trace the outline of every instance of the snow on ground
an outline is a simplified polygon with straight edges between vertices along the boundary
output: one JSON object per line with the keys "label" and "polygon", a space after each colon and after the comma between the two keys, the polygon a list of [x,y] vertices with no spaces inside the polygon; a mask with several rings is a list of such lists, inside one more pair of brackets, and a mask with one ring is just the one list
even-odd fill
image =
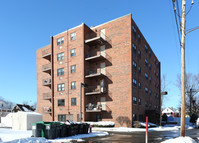
{"label": "snow on ground", "polygon": [[[99,128],[95,127],[94,126],[93,131],[100,131],[115,132],[122,132],[126,133],[137,132],[144,132],[147,130],[144,128],[134,128],[122,127],[106,128]],[[179,130],[180,127],[179,126],[176,126],[172,127],[161,127],[149,128],[148,131],[168,131]]]}
{"label": "snow on ground", "polygon": [[104,126],[114,126],[115,124],[115,122],[109,121],[101,121],[97,122],[85,122],[87,123],[93,126],[93,125]]}
{"label": "snow on ground", "polygon": [[106,132],[95,132],[87,134],[83,134],[67,137],[63,138],[59,138],[52,140],[48,140],[44,138],[31,138],[32,134],[32,130],[26,131],[17,131],[7,128],[0,128],[0,138],[1,138],[0,143],[1,143],[1,141],[7,143],[36,143],[34,142],[41,143],[59,142],[69,142],[73,140],[75,140],[79,142],[84,141],[81,139],[85,138],[96,137],[102,136],[106,136],[109,134]]}
{"label": "snow on ground", "polygon": [[160,143],[196,143],[196,141],[189,137],[177,137],[179,138],[171,139],[167,140]]}

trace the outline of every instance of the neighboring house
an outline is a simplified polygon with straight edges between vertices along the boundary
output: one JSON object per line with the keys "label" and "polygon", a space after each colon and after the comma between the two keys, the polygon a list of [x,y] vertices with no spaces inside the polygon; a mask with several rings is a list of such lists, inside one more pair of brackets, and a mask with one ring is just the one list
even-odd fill
{"label": "neighboring house", "polygon": [[11,112],[12,106],[11,104],[5,101],[1,100],[0,101],[0,117],[4,117],[9,113]]}
{"label": "neighboring house", "polygon": [[145,121],[145,117],[149,115],[149,121],[155,123],[159,122],[160,114],[160,62],[134,21],[131,14],[129,14],[94,27],[89,27],[84,23],[53,36],[52,35],[50,44],[37,50],[37,112],[43,114],[43,121],[64,121],[68,120],[81,121],[111,121],[115,122],[115,126],[125,126],[132,127],[133,121]]}
{"label": "neighboring house", "polygon": [[168,116],[179,117],[180,116],[179,112],[180,111],[173,108],[168,107],[166,108],[162,111],[162,116],[164,113]]}
{"label": "neighboring house", "polygon": [[16,104],[12,110],[12,112],[16,112],[20,111],[27,112],[34,112],[35,110],[35,109],[28,105],[22,104]]}

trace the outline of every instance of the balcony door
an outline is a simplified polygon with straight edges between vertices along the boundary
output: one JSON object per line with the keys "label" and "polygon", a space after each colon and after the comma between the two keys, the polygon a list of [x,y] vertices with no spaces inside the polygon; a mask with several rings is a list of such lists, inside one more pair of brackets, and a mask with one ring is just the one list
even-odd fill
{"label": "balcony door", "polygon": [[104,58],[105,56],[105,45],[102,45],[100,48],[100,56],[101,54]]}
{"label": "balcony door", "polygon": [[103,30],[100,30],[100,37],[102,37],[105,41],[105,29],[101,29]]}
{"label": "balcony door", "polygon": [[106,74],[105,67],[105,62],[101,63],[100,64],[100,72],[105,75]]}
{"label": "balcony door", "polygon": [[100,91],[103,92],[104,92],[104,80],[103,78],[100,82]]}
{"label": "balcony door", "polygon": [[100,102],[102,106],[102,110],[106,110],[106,98],[105,97],[101,97],[100,100]]}

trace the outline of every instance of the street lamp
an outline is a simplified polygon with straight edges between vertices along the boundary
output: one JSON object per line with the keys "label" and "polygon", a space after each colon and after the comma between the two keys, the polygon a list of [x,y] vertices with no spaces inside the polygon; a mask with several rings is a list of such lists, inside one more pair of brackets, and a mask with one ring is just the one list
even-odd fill
{"label": "street lamp", "polygon": [[81,123],[83,118],[82,107],[82,87],[87,88],[89,86],[85,83],[81,83],[80,86],[80,121]]}
{"label": "street lamp", "polygon": [[162,110],[161,105],[162,107],[162,95],[167,95],[169,93],[167,91],[161,92],[160,98],[161,96],[160,100],[160,127],[161,125],[161,115],[162,111],[161,110]]}

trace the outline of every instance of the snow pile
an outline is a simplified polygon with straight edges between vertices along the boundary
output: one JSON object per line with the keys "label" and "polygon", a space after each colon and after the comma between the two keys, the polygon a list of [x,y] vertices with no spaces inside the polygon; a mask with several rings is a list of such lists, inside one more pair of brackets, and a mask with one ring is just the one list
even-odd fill
{"label": "snow pile", "polygon": [[2,142],[9,143],[41,143],[46,143],[57,142],[58,143],[63,142],[78,141],[83,141],[82,139],[84,138],[97,137],[110,135],[106,132],[95,132],[87,134],[81,134],[73,136],[66,137],[54,139],[55,140],[48,140],[44,138],[35,138],[37,137],[32,138],[32,131],[18,131],[10,129],[0,128],[0,143]]}
{"label": "snow pile", "polygon": [[199,117],[196,122],[196,127],[199,128]]}
{"label": "snow pile", "polygon": [[94,133],[85,134],[81,134],[73,136],[61,138],[56,139],[52,140],[49,140],[49,141],[54,143],[55,142],[59,143],[62,142],[67,142],[74,141],[74,140],[79,142],[84,140],[81,140],[84,138],[97,137],[105,136],[110,135],[106,132],[92,132]]}
{"label": "snow pile", "polygon": [[3,117],[1,117],[1,120],[2,124],[0,124],[0,127],[12,127],[12,117],[14,113],[9,113],[7,116]]}
{"label": "snow pile", "polygon": [[114,127],[115,123],[116,122],[106,121],[102,121],[98,122],[85,122],[93,126],[93,127],[97,126],[95,127],[100,127],[98,126],[103,127]]}
{"label": "snow pile", "polygon": [[179,138],[171,139],[167,140],[160,143],[196,143],[196,141],[189,137],[177,137]]}

